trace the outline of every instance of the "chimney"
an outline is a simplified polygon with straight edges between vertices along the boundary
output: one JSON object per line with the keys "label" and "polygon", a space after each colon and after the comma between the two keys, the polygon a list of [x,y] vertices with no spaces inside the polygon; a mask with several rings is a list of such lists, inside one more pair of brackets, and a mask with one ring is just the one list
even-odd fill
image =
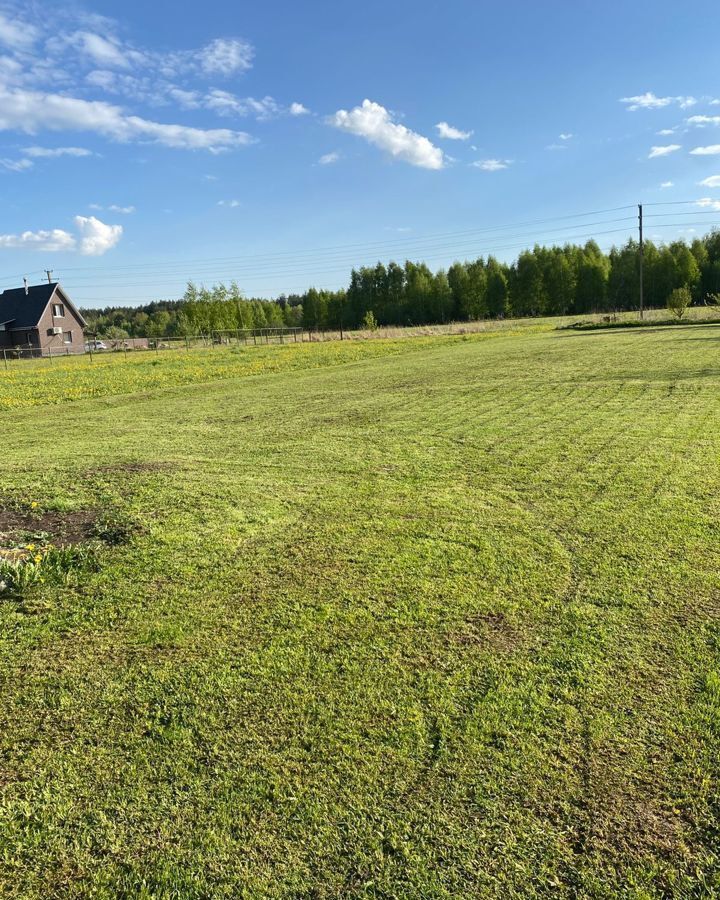
{"label": "chimney", "polygon": [[26,297],[29,293],[28,284],[27,278],[25,276],[23,279],[25,293]]}

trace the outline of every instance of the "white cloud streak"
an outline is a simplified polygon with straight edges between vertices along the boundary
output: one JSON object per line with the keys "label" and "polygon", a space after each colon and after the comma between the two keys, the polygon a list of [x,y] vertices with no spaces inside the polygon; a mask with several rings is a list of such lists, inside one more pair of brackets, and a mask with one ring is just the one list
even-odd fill
{"label": "white cloud streak", "polygon": [[720,144],[716,144],[714,145],[702,146],[694,148],[690,151],[691,155],[701,156],[720,155]]}
{"label": "white cloud streak", "polygon": [[715,176],[710,176],[699,182],[699,186],[704,186],[710,188],[720,188],[720,175],[713,175]]}
{"label": "white cloud streak", "polygon": [[64,250],[74,250],[76,246],[76,239],[72,234],[62,229],[54,229],[50,230],[41,230],[36,232],[26,231],[19,234],[6,234],[0,235],[0,248],[7,249],[25,249],[52,252],[56,252]]}
{"label": "white cloud streak", "polygon": [[23,152],[26,156],[34,158],[54,158],[63,156],[78,157],[85,157],[93,155],[91,151],[85,148],[77,147],[66,147],[48,148],[37,146],[33,146],[24,148]]}
{"label": "white cloud streak", "polygon": [[720,125],[720,116],[695,115],[688,118],[686,121],[688,125],[699,127],[703,127],[707,125],[716,126]]}
{"label": "white cloud streak", "polygon": [[472,166],[487,172],[494,172],[506,169],[511,165],[512,160],[492,159],[479,160],[472,163]]}
{"label": "white cloud streak", "polygon": [[441,139],[458,140],[462,141],[467,140],[471,137],[474,132],[472,130],[464,131],[450,125],[446,121],[441,121],[435,126]]}
{"label": "white cloud streak", "polygon": [[681,145],[675,144],[669,144],[671,145],[657,146],[652,146],[648,156],[649,159],[664,157],[681,149]]}
{"label": "white cloud streak", "polygon": [[442,169],[445,163],[443,151],[437,147],[427,138],[393,121],[390,112],[378,103],[365,99],[362,104],[349,111],[341,109],[329,118],[329,123],[339,129],[361,137],[388,153],[394,158],[418,167],[434,170]]}
{"label": "white cloud streak", "polygon": [[181,125],[161,123],[135,116],[128,116],[119,107],[104,101],[92,101],[61,95],[21,89],[11,90],[0,87],[0,130],[17,130],[30,134],[42,131],[78,131],[93,132],[115,141],[147,141],[181,149],[206,150],[214,153],[252,143],[253,139],[246,133],[224,129],[202,129]]}
{"label": "white cloud streak", "polygon": [[17,172],[25,171],[33,167],[33,162],[28,159],[13,160],[8,158],[0,159],[0,167],[8,171]]}
{"label": "white cloud streak", "polygon": [[671,96],[659,97],[650,91],[643,94],[622,98],[618,101],[625,104],[628,111],[636,111],[642,109],[660,109],[674,104],[679,105],[683,109],[688,108],[696,104],[698,100],[691,96]]}
{"label": "white cloud streak", "polygon": [[321,156],[317,162],[321,165],[331,165],[339,161],[340,157],[340,154],[336,152],[330,152]]}

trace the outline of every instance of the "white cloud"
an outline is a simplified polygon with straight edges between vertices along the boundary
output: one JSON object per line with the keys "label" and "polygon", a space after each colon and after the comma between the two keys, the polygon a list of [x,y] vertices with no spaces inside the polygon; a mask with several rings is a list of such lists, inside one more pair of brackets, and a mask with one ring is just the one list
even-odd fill
{"label": "white cloud", "polygon": [[61,42],[65,43],[77,51],[86,55],[96,64],[124,69],[130,69],[133,63],[142,61],[142,55],[137,51],[124,47],[118,42],[88,31],[77,31],[70,35],[52,39],[48,42],[51,50],[62,50]]}
{"label": "white cloud", "polygon": [[67,96],[20,89],[10,90],[0,87],[0,130],[18,130],[31,134],[41,131],[60,131],[69,130],[94,132],[116,141],[146,140],[174,148],[191,149],[204,149],[214,153],[252,143],[252,139],[247,133],[222,129],[202,129],[181,125],[160,123],[135,116],[128,116],[118,107],[103,101],[91,101]]}
{"label": "white cloud", "polygon": [[649,159],[667,156],[668,155],[681,149],[681,145],[673,144],[660,146],[652,146],[648,157]]}
{"label": "white cloud", "polygon": [[196,52],[196,56],[202,69],[209,74],[215,74],[228,75],[249,70],[252,66],[254,55],[254,48],[246,41],[239,39],[229,39],[219,38],[214,40],[200,50]]}
{"label": "white cloud", "polygon": [[23,153],[27,156],[35,158],[53,158],[62,156],[81,157],[85,157],[93,155],[91,151],[85,148],[77,147],[66,147],[48,148],[37,146],[33,146],[24,148]]}
{"label": "white cloud", "polygon": [[693,148],[690,152],[693,155],[705,156],[708,155],[720,155],[720,144],[716,144],[714,145],[705,146]]}
{"label": "white cloud", "polygon": [[[108,225],[94,216],[78,216],[73,217],[78,234],[77,236],[63,229],[40,230],[35,232],[27,231],[20,234],[12,234],[0,235],[0,248],[11,249],[29,249],[41,251],[72,251],[79,250],[80,254],[91,256],[100,256],[118,244],[123,234],[123,227],[119,225]],[[116,211],[129,212],[135,208],[107,207]]]}
{"label": "white cloud", "polygon": [[670,181],[665,181],[660,184],[660,188],[663,189],[674,187],[674,182]]}
{"label": "white cloud", "polygon": [[388,109],[366,98],[362,104],[349,111],[341,109],[329,118],[329,123],[335,127],[361,137],[395,157],[417,167],[437,170],[444,168],[444,158],[442,150],[433,145],[428,138],[414,132],[403,125],[394,123]]}
{"label": "white cloud", "polygon": [[330,165],[336,163],[340,158],[340,154],[336,152],[330,152],[321,156],[318,161],[320,165]]}
{"label": "white cloud", "polygon": [[260,100],[250,97],[240,98],[229,92],[218,89],[213,89],[202,99],[202,105],[220,115],[227,116],[235,115],[240,116],[247,116],[252,115],[261,120],[267,120],[282,113],[283,109],[272,97],[267,96]]}
{"label": "white cloud", "polygon": [[559,135],[559,139],[563,141],[568,141],[570,140],[575,136],[571,133],[560,133]]}
{"label": "white cloud", "polygon": [[435,126],[438,132],[440,138],[452,140],[468,140],[472,135],[474,131],[463,131],[450,125],[446,121],[441,121]]}
{"label": "white cloud", "polygon": [[643,94],[621,98],[619,102],[626,104],[628,111],[636,111],[640,109],[654,109],[663,108],[673,104],[677,104],[684,109],[696,104],[697,100],[691,96],[673,96],[659,97],[650,91]]}
{"label": "white cloud", "polygon": [[11,48],[19,48],[23,49],[28,48],[36,41],[38,34],[36,28],[28,23],[15,19],[11,19],[0,12],[0,43],[4,43]]}
{"label": "white cloud", "polygon": [[169,89],[168,93],[183,109],[195,109],[201,107],[201,95],[196,91],[182,89],[174,86]]}
{"label": "white cloud", "polygon": [[18,172],[25,171],[33,166],[32,160],[24,159],[15,160],[4,158],[0,160],[0,167],[1,167],[9,171]]}
{"label": "white cloud", "polygon": [[703,127],[706,125],[720,125],[720,116],[695,115],[688,118],[686,121],[688,125],[693,125],[699,127]]}
{"label": "white cloud", "polygon": [[290,115],[295,116],[301,116],[309,114],[310,110],[301,103],[297,102],[292,102],[289,108]]}
{"label": "white cloud", "polygon": [[111,205],[106,208],[111,211],[123,214],[133,214],[136,210],[135,206],[131,205],[125,206],[121,206],[114,204]]}
{"label": "white cloud", "polygon": [[659,136],[669,136],[675,133],[677,129],[675,128],[664,128],[655,133]]}
{"label": "white cloud", "polygon": [[240,202],[235,199],[227,201],[223,200],[218,201],[217,205],[226,207],[235,208],[240,206]]}
{"label": "white cloud", "polygon": [[699,182],[699,185],[711,188],[720,188],[720,175],[713,175],[715,176],[710,176]]}
{"label": "white cloud", "polygon": [[708,208],[715,210],[720,210],[720,200],[715,200],[711,198],[702,198],[696,202],[699,207]]}
{"label": "white cloud", "polygon": [[472,166],[488,172],[493,172],[507,169],[512,162],[511,160],[491,159],[477,160],[471,164]]}
{"label": "white cloud", "polygon": [[546,150],[557,151],[564,151],[568,149],[567,144],[552,143],[546,146]]}
{"label": "white cloud", "polygon": [[81,255],[96,256],[102,255],[116,245],[123,235],[123,227],[119,225],[108,225],[93,216],[86,217],[78,215],[74,220],[80,236],[79,247]]}
{"label": "white cloud", "polygon": [[65,250],[75,250],[76,240],[74,236],[68,232],[61,229],[53,229],[51,230],[41,230],[36,232],[26,231],[20,234],[8,234],[0,235],[0,248],[9,249],[26,249],[53,252]]}

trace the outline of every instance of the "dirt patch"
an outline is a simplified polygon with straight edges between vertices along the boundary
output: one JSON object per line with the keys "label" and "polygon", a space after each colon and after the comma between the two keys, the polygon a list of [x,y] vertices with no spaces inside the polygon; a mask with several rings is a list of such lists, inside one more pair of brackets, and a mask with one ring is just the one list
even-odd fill
{"label": "dirt patch", "polygon": [[466,618],[461,628],[448,634],[448,641],[454,645],[511,651],[517,649],[521,643],[521,636],[515,627],[510,623],[502,612],[472,615]]}
{"label": "dirt patch", "polygon": [[65,512],[51,511],[26,512],[21,510],[0,508],[0,546],[31,539],[36,536],[45,538],[57,546],[65,546],[81,543],[93,537],[98,519],[97,511],[88,509]]}

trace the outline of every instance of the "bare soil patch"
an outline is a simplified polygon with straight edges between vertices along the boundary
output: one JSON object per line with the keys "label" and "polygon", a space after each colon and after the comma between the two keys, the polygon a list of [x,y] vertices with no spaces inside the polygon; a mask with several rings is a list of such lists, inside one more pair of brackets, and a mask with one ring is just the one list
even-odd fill
{"label": "bare soil patch", "polygon": [[35,535],[44,537],[57,546],[65,546],[84,542],[92,537],[99,515],[97,511],[92,509],[84,509],[65,512],[59,511],[42,511],[34,512],[0,508],[0,546],[30,539]]}

